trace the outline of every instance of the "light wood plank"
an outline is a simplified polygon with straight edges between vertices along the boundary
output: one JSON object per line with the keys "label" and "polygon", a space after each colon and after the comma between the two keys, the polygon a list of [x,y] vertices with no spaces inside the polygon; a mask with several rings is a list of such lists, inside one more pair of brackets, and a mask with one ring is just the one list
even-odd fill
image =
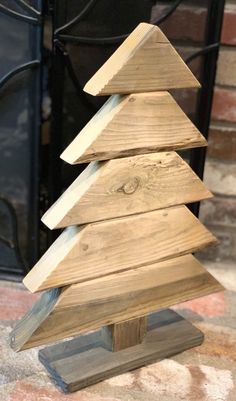
{"label": "light wood plank", "polygon": [[162,32],[157,26],[145,23],[141,23],[136,28],[101,68],[97,72],[84,87],[85,91],[93,95],[109,95],[115,93],[129,93],[149,91],[164,90],[175,88],[201,87],[199,83],[187,66]]}
{"label": "light wood plank", "polygon": [[155,92],[151,93],[134,94],[127,96],[113,95],[105,104],[64,151],[61,156],[63,160],[71,164],[87,162],[94,160],[105,160],[112,159],[123,156],[129,156],[166,150],[170,150],[190,148],[202,146],[206,146],[207,142],[198,130],[181,109],[172,97],[168,92]]}
{"label": "light wood plank", "polygon": [[161,152],[112,160],[105,162],[92,162],[46,213],[42,219],[43,223],[51,229],[69,226],[76,224],[82,224],[135,214],[182,204],[190,203],[212,197],[212,195],[186,162],[176,152]]}
{"label": "light wood plank", "polygon": [[[61,294],[56,294],[56,304],[53,299],[53,311],[51,307],[51,299],[44,301],[45,293],[42,300],[38,301],[31,312],[18,323],[12,334],[12,347],[16,350],[24,349],[48,343],[85,332],[89,330],[146,315],[147,313],[214,292],[222,290],[222,286],[208,273],[192,255],[186,255],[181,257],[123,272],[88,281],[70,286],[64,289]],[[39,325],[38,316],[43,309],[45,316],[44,322],[41,317]]]}
{"label": "light wood plank", "polygon": [[126,217],[119,218],[97,223],[92,223],[81,228],[74,226],[67,228],[26,276],[23,282],[29,290],[33,292],[53,287],[60,287],[64,285],[87,280],[115,272],[138,267],[144,264],[148,264],[186,253],[191,253],[206,246],[217,243],[216,239],[184,205]]}
{"label": "light wood plank", "polygon": [[148,316],[148,332],[142,344],[115,353],[109,352],[103,348],[103,343],[101,339],[101,330],[90,334],[81,336],[75,339],[51,346],[39,351],[39,359],[50,373],[58,385],[66,392],[73,392],[111,377],[159,360],[170,357],[193,347],[198,346],[202,343],[204,337],[200,330],[197,329],[175,312],[171,310],[164,310]]}

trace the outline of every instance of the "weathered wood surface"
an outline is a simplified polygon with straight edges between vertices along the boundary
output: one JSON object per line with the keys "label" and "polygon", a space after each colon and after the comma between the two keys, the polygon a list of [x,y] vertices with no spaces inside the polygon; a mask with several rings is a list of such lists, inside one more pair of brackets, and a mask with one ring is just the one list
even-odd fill
{"label": "weathered wood surface", "polygon": [[158,210],[146,213],[95,223],[80,227],[74,226],[68,227],[59,237],[28,274],[23,281],[27,288],[33,292],[45,289],[83,281],[120,271],[134,268],[184,254],[194,252],[209,245],[216,244],[216,239],[185,206],[178,206],[170,208]]}
{"label": "weathered wood surface", "polygon": [[123,156],[129,156],[166,150],[170,150],[190,148],[202,146],[206,146],[207,143],[205,139],[168,92],[158,92],[154,93],[133,94],[128,96],[113,95],[83,129],[64,151],[61,156],[63,160],[71,164],[87,162],[94,160],[108,160]]}
{"label": "weathered wood surface", "polygon": [[102,338],[104,342],[104,347],[109,350],[115,352],[119,351],[126,348],[134,346],[141,343],[146,335],[147,323],[147,317],[145,316],[143,317],[137,318],[122,322],[106,326],[102,330]]}
{"label": "weathered wood surface", "polygon": [[148,317],[149,323],[149,330],[143,343],[134,347],[115,353],[110,352],[102,348],[103,344],[101,336],[101,331],[77,338],[39,351],[39,359],[43,363],[59,386],[66,392],[72,392],[87,386],[116,375],[176,354],[185,350],[201,344],[203,340],[203,334],[183,318],[173,311],[169,310],[164,310]]}
{"label": "weathered wood surface", "polygon": [[97,72],[84,87],[85,91],[93,95],[109,95],[115,93],[127,93],[164,90],[175,88],[181,88],[200,87],[199,83],[187,66],[162,32],[157,26],[145,23],[140,23],[136,28],[100,69]]}
{"label": "weathered wood surface", "polygon": [[[148,313],[185,301],[222,290],[222,286],[210,275],[192,255],[186,255],[181,257],[115,274],[109,275],[70,286],[62,290],[61,294],[55,294],[56,302],[50,297],[45,300],[45,295],[37,302],[32,311],[17,324],[12,334],[12,346],[16,351],[52,342],[105,326],[144,316]],[[45,321],[37,318],[43,309],[45,316]],[[49,294],[54,290],[49,290]],[[53,311],[51,306],[53,301]]]}
{"label": "weathered wood surface", "polygon": [[176,152],[161,152],[112,160],[105,162],[92,162],[46,213],[41,220],[51,229],[78,224],[82,224],[135,214],[182,204],[189,203],[212,197],[211,193],[183,159]]}
{"label": "weathered wood surface", "polygon": [[58,344],[39,351],[39,359],[50,373],[58,385],[66,392],[73,392],[113,376],[121,374],[134,369],[177,354],[193,347],[200,345],[203,341],[204,337],[200,330],[196,328],[175,312],[171,310],[164,310],[148,317],[149,325],[149,330],[144,340],[141,344],[114,353],[102,348],[103,344],[101,331],[76,338],[76,339]]}
{"label": "weathered wood surface", "polygon": [[44,292],[39,300],[35,302],[33,306],[25,316],[17,322],[15,327],[10,336],[10,344],[14,350],[20,350],[22,344],[24,344],[29,337],[34,336],[35,329],[41,325],[47,317],[52,312],[54,307],[58,300],[61,293],[61,288],[55,288]]}

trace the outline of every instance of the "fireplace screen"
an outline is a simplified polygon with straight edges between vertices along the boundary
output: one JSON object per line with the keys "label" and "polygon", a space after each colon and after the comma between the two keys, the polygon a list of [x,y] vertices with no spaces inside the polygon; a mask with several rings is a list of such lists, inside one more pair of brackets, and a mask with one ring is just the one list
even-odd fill
{"label": "fireplace screen", "polygon": [[41,58],[41,0],[35,0],[30,3],[10,0],[0,2],[0,34],[1,38],[0,53],[1,60],[0,67],[0,201],[0,272],[12,278],[23,275],[35,259],[38,252],[38,203],[39,195],[38,190],[39,170],[38,165],[40,133],[41,107],[41,68],[40,64]]}

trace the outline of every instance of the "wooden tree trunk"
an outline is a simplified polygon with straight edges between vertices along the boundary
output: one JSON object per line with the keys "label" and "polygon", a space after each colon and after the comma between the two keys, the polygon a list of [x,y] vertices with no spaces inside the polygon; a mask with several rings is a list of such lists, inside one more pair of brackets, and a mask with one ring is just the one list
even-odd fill
{"label": "wooden tree trunk", "polygon": [[103,332],[102,334],[104,342],[104,346],[109,350],[115,352],[140,344],[143,340],[146,334],[147,328],[147,316],[138,318],[107,326],[103,328]]}

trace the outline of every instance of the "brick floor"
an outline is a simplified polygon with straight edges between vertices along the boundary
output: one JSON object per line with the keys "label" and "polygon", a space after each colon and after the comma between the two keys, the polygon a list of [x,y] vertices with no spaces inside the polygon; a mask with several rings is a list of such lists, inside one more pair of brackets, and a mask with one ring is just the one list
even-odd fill
{"label": "brick floor", "polygon": [[224,292],[201,298],[175,306],[174,309],[190,320],[205,333],[205,341],[202,346],[187,351],[172,358],[161,361],[140,369],[110,379],[72,394],[63,394],[54,384],[37,358],[37,348],[16,354],[9,348],[7,339],[15,320],[21,317],[33,303],[37,296],[27,293],[20,284],[10,285],[0,281],[0,356],[0,401],[122,401],[236,401],[236,392],[234,388],[236,381],[236,272],[235,265],[228,265],[210,263],[207,267],[228,289]]}

